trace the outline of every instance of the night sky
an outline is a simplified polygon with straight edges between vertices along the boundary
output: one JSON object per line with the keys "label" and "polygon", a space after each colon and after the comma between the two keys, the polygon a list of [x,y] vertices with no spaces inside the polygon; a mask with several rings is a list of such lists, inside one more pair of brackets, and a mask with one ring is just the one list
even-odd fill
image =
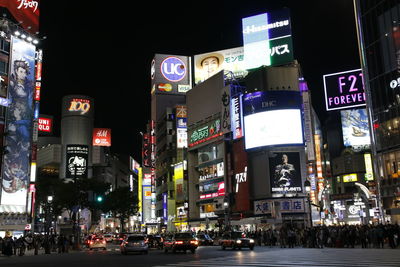
{"label": "night sky", "polygon": [[42,93],[41,98],[41,113],[54,116],[55,135],[59,134],[62,96],[70,94],[83,94],[95,98],[95,127],[112,128],[112,152],[128,154],[140,160],[140,131],[145,131],[145,126],[150,117],[150,64],[155,53],[192,56],[198,54],[242,46],[241,18],[287,7],[291,10],[293,44],[295,57],[302,66],[302,70],[313,96],[313,105],[322,122],[327,116],[324,105],[322,75],[337,72],[360,68],[353,7],[352,1],[346,0],[324,1],[310,0],[281,1],[277,0],[251,1],[228,1],[224,0],[204,1],[63,1],[41,0],[40,35],[48,37],[40,43],[44,51]]}

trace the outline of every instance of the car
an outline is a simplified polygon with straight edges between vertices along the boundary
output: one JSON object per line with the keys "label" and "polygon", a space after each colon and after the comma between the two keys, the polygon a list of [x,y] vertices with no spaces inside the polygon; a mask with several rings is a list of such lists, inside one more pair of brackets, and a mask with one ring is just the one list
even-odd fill
{"label": "car", "polygon": [[214,240],[207,234],[197,234],[197,238],[199,242],[200,247],[202,245],[208,246],[206,245],[212,245],[214,244]]}
{"label": "car", "polygon": [[199,243],[196,237],[192,233],[188,232],[183,232],[179,233],[175,233],[172,238],[166,238],[164,242],[164,251],[166,254],[170,250],[175,253],[177,251],[182,251],[187,252],[185,251],[189,250],[194,254],[197,248]]}
{"label": "car", "polygon": [[240,231],[231,231],[233,232],[228,232],[223,235],[219,242],[220,242],[221,247],[224,251],[227,247],[234,249],[238,248],[239,250],[246,247],[253,251],[255,244],[255,243],[254,239],[246,237],[245,233],[244,233]]}
{"label": "car", "polygon": [[142,234],[135,234],[133,235],[128,235],[122,242],[120,246],[121,255],[122,254],[126,255],[130,252],[140,252],[146,254],[148,254],[148,246],[146,238],[146,235]]}
{"label": "car", "polygon": [[151,235],[147,235],[147,242],[150,248],[155,248],[162,249],[163,247],[163,243],[164,241],[162,236],[160,235],[155,235],[149,234]]}
{"label": "car", "polygon": [[121,234],[116,234],[114,238],[114,242],[117,244],[121,244],[123,241],[124,240],[125,240],[128,235],[129,234],[123,233],[119,233]]}
{"label": "car", "polygon": [[88,249],[90,241],[96,236],[95,234],[91,234],[87,236],[84,241],[84,244]]}
{"label": "car", "polygon": [[106,250],[106,241],[103,237],[95,236],[96,237],[92,237],[88,244],[88,247],[90,250],[95,249],[101,249]]}
{"label": "car", "polygon": [[114,239],[114,235],[112,234],[104,234],[103,236],[107,243],[108,242],[112,242]]}

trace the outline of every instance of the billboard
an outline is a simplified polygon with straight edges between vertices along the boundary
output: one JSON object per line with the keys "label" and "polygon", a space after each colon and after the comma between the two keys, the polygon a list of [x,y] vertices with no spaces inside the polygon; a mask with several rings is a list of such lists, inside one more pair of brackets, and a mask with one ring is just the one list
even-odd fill
{"label": "billboard", "polygon": [[107,128],[94,128],[93,130],[93,134],[92,145],[95,146],[105,146],[110,147],[111,145],[111,129]]}
{"label": "billboard", "polygon": [[16,38],[12,37],[11,42],[11,51],[9,76],[8,97],[11,103],[6,114],[6,130],[8,134],[5,138],[4,144],[9,152],[4,155],[1,203],[3,205],[11,205],[20,206],[19,213],[25,210],[27,195],[27,189],[29,181],[30,161],[32,133],[33,103],[34,80],[35,58],[35,46]]}
{"label": "billboard", "polygon": [[365,109],[353,109],[349,110],[344,110],[340,111],[341,115],[341,119],[343,136],[343,140],[344,146],[366,146],[370,145],[370,132],[369,128],[367,110]]}
{"label": "billboard", "polygon": [[289,63],[289,62],[293,61],[293,49],[291,33],[291,22],[289,9],[285,8],[271,12],[270,12],[248,17],[242,19],[242,29],[244,49],[245,69],[251,69],[263,66],[275,66]]}
{"label": "billboard", "polygon": [[78,116],[93,117],[94,113],[94,100],[91,98],[87,96],[79,95],[69,95],[63,97],[62,117],[71,116]]}
{"label": "billboard", "polygon": [[88,157],[89,149],[87,145],[81,145],[75,144],[73,145],[66,145],[66,176],[64,177],[71,178],[87,178],[88,170]]}
{"label": "billboard", "polygon": [[301,108],[302,100],[300,92],[292,91],[260,91],[252,93],[243,96],[243,107],[245,139],[245,149],[251,149],[265,146],[284,145],[304,145]]}
{"label": "billboard", "polygon": [[35,35],[39,30],[39,0],[0,0],[0,6],[7,8],[15,19],[16,21],[20,22],[21,26],[26,30]]}
{"label": "billboard", "polygon": [[327,111],[345,109],[355,107],[365,106],[366,96],[365,96],[363,76],[361,69],[352,70],[329,74],[323,75],[323,79],[325,95],[326,109]]}
{"label": "billboard", "polygon": [[38,131],[42,133],[48,134],[52,133],[53,122],[53,118],[51,117],[46,117],[40,116],[38,120]]}
{"label": "billboard", "polygon": [[151,86],[152,90],[151,93],[160,94],[184,94],[191,89],[191,68],[190,64],[189,57],[185,56],[169,55],[160,54],[156,54],[153,59],[151,65]]}
{"label": "billboard", "polygon": [[194,58],[194,79],[195,85],[206,80],[215,74],[222,70],[232,72],[235,78],[242,78],[246,76],[248,72],[246,70],[244,64],[244,52],[243,47],[238,47],[236,48],[228,49],[195,55]]}
{"label": "billboard", "polygon": [[296,193],[302,191],[302,182],[300,164],[300,156],[299,152],[274,152],[274,155],[269,157],[269,169],[271,189],[272,193]]}

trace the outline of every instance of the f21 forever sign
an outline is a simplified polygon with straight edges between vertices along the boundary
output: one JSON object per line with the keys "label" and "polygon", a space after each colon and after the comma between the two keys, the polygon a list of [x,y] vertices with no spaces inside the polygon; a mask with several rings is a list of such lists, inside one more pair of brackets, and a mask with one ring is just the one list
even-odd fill
{"label": "f21 forever sign", "polygon": [[324,87],[325,93],[326,109],[327,111],[345,109],[357,107],[365,106],[366,96],[365,96],[363,76],[361,69],[356,69],[347,71],[329,74],[323,76]]}

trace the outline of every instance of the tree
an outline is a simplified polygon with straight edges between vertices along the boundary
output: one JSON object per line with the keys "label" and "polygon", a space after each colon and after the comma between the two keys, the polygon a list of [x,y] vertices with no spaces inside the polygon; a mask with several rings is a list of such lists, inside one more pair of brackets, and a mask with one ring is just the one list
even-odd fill
{"label": "tree", "polygon": [[138,200],[130,190],[129,186],[124,187],[119,187],[107,195],[104,200],[103,211],[106,212],[112,212],[114,216],[120,220],[121,228],[121,232],[124,232],[124,226],[125,220],[132,216],[137,214],[138,210]]}

